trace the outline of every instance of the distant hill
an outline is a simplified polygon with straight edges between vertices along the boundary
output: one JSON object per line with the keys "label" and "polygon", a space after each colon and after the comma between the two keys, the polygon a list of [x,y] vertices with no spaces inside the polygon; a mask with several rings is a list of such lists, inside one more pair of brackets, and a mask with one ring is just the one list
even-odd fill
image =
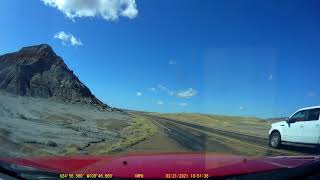
{"label": "distant hill", "polygon": [[73,72],[67,67],[62,58],[57,55],[49,45],[44,44],[34,46],[24,47],[20,50],[16,52],[7,54],[0,56],[0,89],[3,89],[8,92],[22,96],[26,96],[48,98],[69,103],[81,103],[95,106],[102,110],[116,110],[103,103],[92,94],[88,87],[83,84]]}
{"label": "distant hill", "polygon": [[274,122],[283,121],[285,121],[287,117],[282,117],[278,118],[270,118],[266,119],[266,120]]}

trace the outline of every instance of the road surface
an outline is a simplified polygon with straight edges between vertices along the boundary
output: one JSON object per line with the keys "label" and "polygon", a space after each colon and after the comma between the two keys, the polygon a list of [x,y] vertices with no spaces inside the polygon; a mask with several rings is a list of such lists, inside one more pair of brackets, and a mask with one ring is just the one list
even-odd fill
{"label": "road surface", "polygon": [[219,152],[224,153],[236,154],[240,155],[261,156],[270,156],[293,155],[313,155],[318,154],[314,148],[298,147],[288,146],[284,145],[280,150],[270,148],[268,145],[268,139],[254,136],[212,128],[175,120],[165,118],[147,114],[144,114],[144,116],[151,120],[163,131],[167,134],[169,138],[174,140],[180,145],[186,149],[193,151]]}

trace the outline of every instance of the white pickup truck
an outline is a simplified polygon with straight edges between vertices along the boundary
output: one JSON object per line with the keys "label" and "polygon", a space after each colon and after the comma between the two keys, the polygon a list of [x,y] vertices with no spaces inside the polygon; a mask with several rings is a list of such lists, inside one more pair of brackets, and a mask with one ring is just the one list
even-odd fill
{"label": "white pickup truck", "polygon": [[291,116],[284,121],[277,122],[272,124],[269,133],[269,145],[274,148],[279,148],[282,142],[285,142],[301,144],[309,144],[316,145],[319,149],[320,137],[320,122],[319,118],[320,110],[320,106],[312,106],[314,107],[309,107],[301,109],[297,111]]}

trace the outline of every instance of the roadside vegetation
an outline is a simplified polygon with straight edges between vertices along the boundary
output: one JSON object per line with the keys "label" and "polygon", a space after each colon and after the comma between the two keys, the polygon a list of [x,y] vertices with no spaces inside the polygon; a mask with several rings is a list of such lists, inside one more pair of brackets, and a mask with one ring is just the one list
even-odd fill
{"label": "roadside vegetation", "polygon": [[120,130],[120,139],[110,144],[111,143],[100,143],[88,149],[87,151],[94,152],[93,154],[112,154],[117,153],[129,147],[147,139],[148,138],[152,136],[157,132],[157,128],[148,118],[137,113],[129,113],[129,116],[132,118],[128,126]]}

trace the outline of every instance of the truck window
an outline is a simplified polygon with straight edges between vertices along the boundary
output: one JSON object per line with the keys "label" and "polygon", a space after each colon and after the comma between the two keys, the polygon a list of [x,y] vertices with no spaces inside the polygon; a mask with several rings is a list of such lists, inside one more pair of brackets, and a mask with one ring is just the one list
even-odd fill
{"label": "truck window", "polygon": [[311,110],[310,110],[308,114],[309,114],[307,120],[308,121],[320,120],[319,119],[320,109],[313,109]]}
{"label": "truck window", "polygon": [[301,111],[300,111],[295,114],[291,117],[291,120],[296,122],[301,121],[305,121],[307,118],[307,111],[305,110]]}

